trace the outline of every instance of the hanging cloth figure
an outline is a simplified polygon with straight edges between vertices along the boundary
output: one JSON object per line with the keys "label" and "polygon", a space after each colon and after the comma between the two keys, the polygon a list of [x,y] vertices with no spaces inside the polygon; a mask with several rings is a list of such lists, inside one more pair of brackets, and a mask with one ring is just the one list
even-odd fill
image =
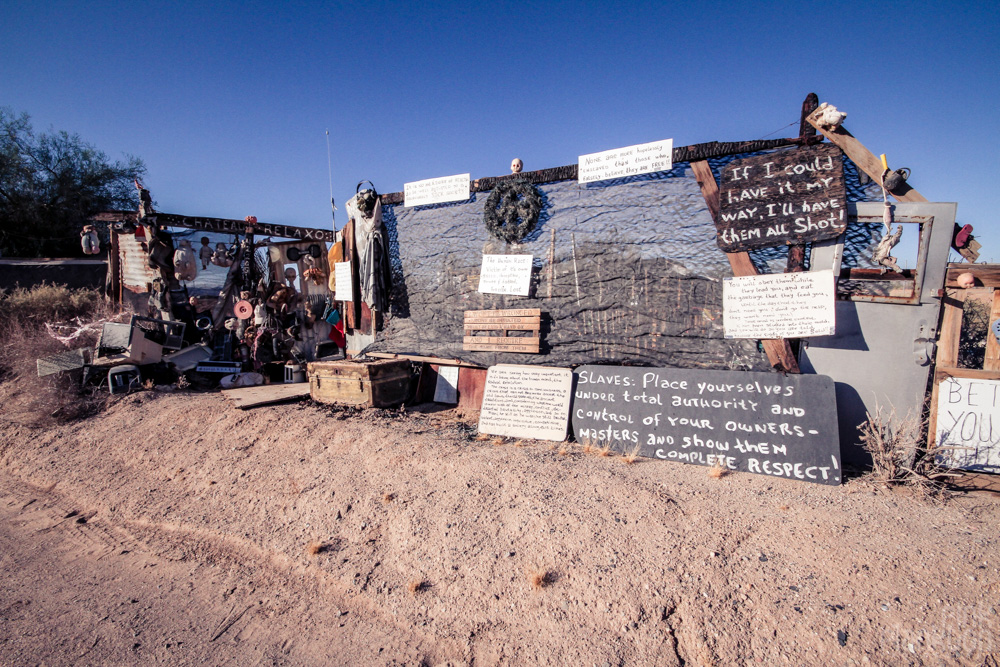
{"label": "hanging cloth figure", "polygon": [[881,274],[885,274],[890,269],[897,273],[903,273],[896,262],[897,258],[890,255],[893,247],[899,243],[903,230],[903,225],[899,224],[898,228],[894,233],[892,229],[893,217],[892,207],[888,201],[888,195],[885,185],[885,177],[889,170],[886,166],[881,179],[884,206],[883,215],[883,221],[886,229],[885,233],[875,248],[872,255],[872,262],[879,266]]}
{"label": "hanging cloth figure", "polygon": [[88,255],[92,255],[100,253],[100,243],[98,234],[94,225],[89,224],[84,226],[81,232],[81,244],[84,254]]}
{"label": "hanging cloth figure", "polygon": [[363,180],[358,186],[357,194],[347,202],[346,207],[349,217],[355,221],[355,236],[359,265],[358,269],[360,293],[361,300],[373,310],[385,312],[388,308],[389,292],[391,284],[388,249],[388,239],[382,221],[382,208],[379,196],[374,189],[359,190]]}

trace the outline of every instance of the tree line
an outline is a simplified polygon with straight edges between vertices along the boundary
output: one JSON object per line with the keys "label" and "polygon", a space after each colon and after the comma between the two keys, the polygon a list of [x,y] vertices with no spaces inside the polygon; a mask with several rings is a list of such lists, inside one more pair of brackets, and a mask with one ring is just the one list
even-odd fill
{"label": "tree line", "polygon": [[[92,215],[103,210],[135,209],[137,201],[134,180],[143,178],[147,167],[140,158],[126,154],[123,160],[112,160],[102,151],[82,139],[79,135],[61,131],[35,133],[28,113],[16,114],[10,107],[0,107],[0,254],[5,257],[82,257],[80,233]],[[103,239],[107,239],[106,230],[99,230]]]}

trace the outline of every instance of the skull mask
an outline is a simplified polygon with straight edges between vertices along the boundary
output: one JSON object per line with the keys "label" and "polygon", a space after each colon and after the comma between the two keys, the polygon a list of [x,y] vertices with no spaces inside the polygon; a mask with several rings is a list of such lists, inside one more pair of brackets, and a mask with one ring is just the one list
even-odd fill
{"label": "skull mask", "polygon": [[520,173],[523,168],[523,163],[521,159],[516,158],[511,161],[511,173]]}

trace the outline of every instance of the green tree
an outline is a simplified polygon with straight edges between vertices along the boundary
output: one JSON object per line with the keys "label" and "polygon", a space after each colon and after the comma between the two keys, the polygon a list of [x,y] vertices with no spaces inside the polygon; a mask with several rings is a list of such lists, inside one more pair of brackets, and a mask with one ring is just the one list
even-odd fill
{"label": "green tree", "polygon": [[34,134],[28,114],[16,115],[9,107],[0,107],[0,252],[5,256],[30,257],[50,256],[69,257],[82,255],[79,233],[89,217],[102,210],[133,209],[137,205],[133,179],[142,179],[147,169],[141,159],[126,154],[124,161],[111,161],[105,153],[85,142],[77,135],[63,131]]}

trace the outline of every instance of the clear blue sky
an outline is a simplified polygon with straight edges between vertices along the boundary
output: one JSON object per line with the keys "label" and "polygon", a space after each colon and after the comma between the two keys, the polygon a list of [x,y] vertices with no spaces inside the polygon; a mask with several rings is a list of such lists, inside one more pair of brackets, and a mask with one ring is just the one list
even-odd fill
{"label": "clear blue sky", "polygon": [[678,145],[796,135],[800,104],[809,91],[849,113],[845,126],[875,153],[886,153],[891,166],[912,168],[911,184],[932,201],[958,201],[959,223],[972,223],[983,246],[983,259],[1000,258],[1000,228],[996,213],[1000,151],[996,121],[1000,104],[1000,2],[816,2],[446,3],[390,2],[343,3],[277,2],[67,3],[9,0],[0,5],[0,104],[31,115],[36,128],[74,131],[115,158],[129,152],[146,160],[147,183],[161,211],[239,219],[252,213],[265,222],[330,228],[326,135],[329,128],[338,227],[345,221],[343,205],[360,179],[371,179],[381,192],[401,191],[405,182],[467,172],[474,178],[504,174],[515,155],[531,170],[575,163],[579,155],[670,137]]}

